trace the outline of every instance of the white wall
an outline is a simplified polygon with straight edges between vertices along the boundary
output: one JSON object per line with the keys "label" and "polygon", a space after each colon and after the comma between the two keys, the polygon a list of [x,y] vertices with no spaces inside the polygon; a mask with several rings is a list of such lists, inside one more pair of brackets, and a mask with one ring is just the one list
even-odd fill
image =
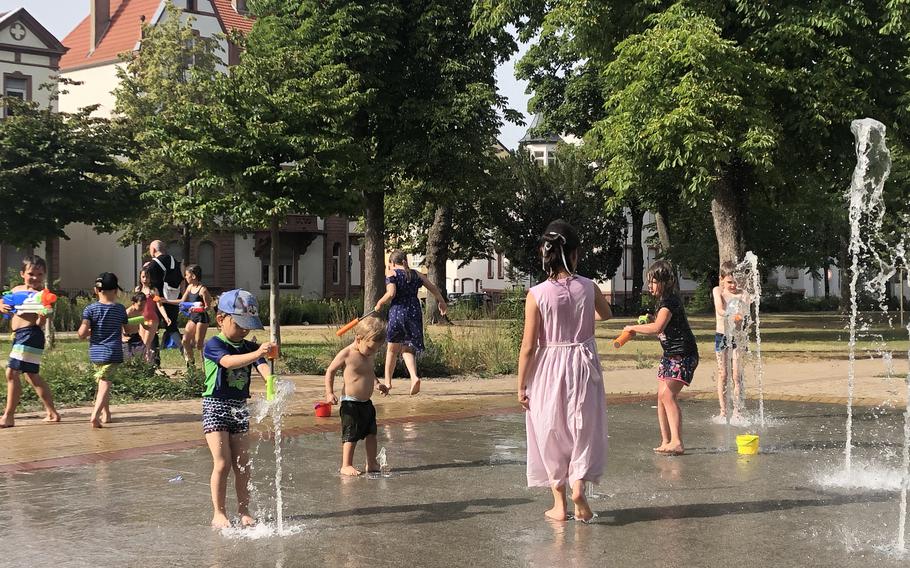
{"label": "white wall", "polygon": [[[298,259],[297,273],[299,289],[282,290],[283,294],[301,295],[310,298],[322,298],[324,291],[324,274],[323,257],[324,237],[318,236],[309,246],[306,253]],[[253,248],[255,241],[251,235],[246,238],[238,233],[235,237],[235,286],[251,291],[255,296],[265,292],[261,289],[261,276],[262,264],[260,259],[255,256]]]}
{"label": "white wall", "polygon": [[323,298],[324,292],[324,275],[325,269],[324,262],[325,238],[319,235],[309,246],[306,252],[298,261],[298,283],[300,288],[298,293],[302,296],[316,299]]}
{"label": "white wall", "polygon": [[79,84],[66,86],[65,93],[61,94],[59,103],[61,112],[74,112],[83,107],[96,104],[100,105],[94,115],[102,117],[110,117],[114,111],[115,99],[113,92],[119,83],[117,76],[118,63],[106,65],[61,73],[62,77],[81,83]]}
{"label": "white wall", "polygon": [[117,242],[117,234],[99,234],[90,226],[79,223],[68,225],[65,230],[70,240],[60,239],[60,287],[68,289],[90,289],[100,272],[114,272],[118,277],[122,288],[128,289],[135,285],[137,273],[137,266],[141,266],[133,245],[125,247]]}

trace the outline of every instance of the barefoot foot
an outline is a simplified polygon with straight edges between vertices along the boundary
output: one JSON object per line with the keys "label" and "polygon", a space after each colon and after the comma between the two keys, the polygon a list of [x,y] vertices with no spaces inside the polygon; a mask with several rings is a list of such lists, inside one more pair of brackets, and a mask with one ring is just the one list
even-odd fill
{"label": "barefoot foot", "polygon": [[4,414],[0,419],[0,428],[9,428],[14,426],[15,424],[14,418],[12,416],[8,417]]}
{"label": "barefoot foot", "polygon": [[421,380],[418,378],[411,381],[410,395],[415,395],[419,393],[420,391],[421,384]]}
{"label": "barefoot foot", "polygon": [[659,451],[657,451],[658,454],[668,456],[676,456],[685,455],[685,448],[681,445],[669,445],[663,448]]}
{"label": "barefoot foot", "polygon": [[240,513],[240,523],[242,527],[252,527],[257,524],[256,520],[250,515],[247,513]]}
{"label": "barefoot foot", "polygon": [[230,520],[224,514],[216,513],[213,517],[211,524],[212,527],[218,529],[230,528],[231,526]]}
{"label": "barefoot foot", "polygon": [[565,508],[555,507],[545,512],[545,517],[551,520],[558,521],[565,521],[567,520]]}
{"label": "barefoot foot", "polygon": [[109,410],[103,410],[100,415],[100,419],[103,424],[107,424],[111,422],[112,421],[111,414]]}
{"label": "barefoot foot", "polygon": [[358,476],[362,474],[362,472],[352,466],[344,466],[339,470],[340,474],[348,476]]}
{"label": "barefoot foot", "polygon": [[60,422],[60,414],[55,411],[50,411],[52,412],[48,412],[47,416],[42,420],[45,422]]}
{"label": "barefoot foot", "polygon": [[670,443],[667,442],[663,443],[657,447],[653,448],[653,451],[659,453],[663,452],[669,445],[669,444]]}
{"label": "barefoot foot", "polygon": [[98,418],[94,417],[90,419],[90,423],[93,429],[94,428],[98,428],[98,429],[102,428],[102,424],[100,420]]}
{"label": "barefoot foot", "polygon": [[578,491],[573,490],[572,499],[575,505],[574,512],[574,519],[584,522],[588,522],[592,519],[594,515],[591,509],[582,488],[582,490]]}

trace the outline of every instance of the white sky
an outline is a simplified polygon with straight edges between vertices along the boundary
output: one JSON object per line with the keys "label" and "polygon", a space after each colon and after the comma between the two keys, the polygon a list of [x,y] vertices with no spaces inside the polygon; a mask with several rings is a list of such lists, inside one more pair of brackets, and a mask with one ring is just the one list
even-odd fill
{"label": "white sky", "polygon": [[[61,41],[88,13],[90,0],[0,0],[0,13],[21,7],[25,8],[44,26]],[[529,96],[524,93],[526,82],[519,82],[514,78],[513,69],[519,53],[514,58],[500,67],[496,73],[500,92],[508,97],[510,106],[527,115],[527,103]],[[507,122],[500,133],[500,141],[509,148],[517,148],[517,142],[527,129]]]}

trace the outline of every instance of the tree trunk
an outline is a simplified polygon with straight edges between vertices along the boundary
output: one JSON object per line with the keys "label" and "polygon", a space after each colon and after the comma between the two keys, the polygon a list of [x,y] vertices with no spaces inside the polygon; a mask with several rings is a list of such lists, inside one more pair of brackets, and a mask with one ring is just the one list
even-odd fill
{"label": "tree trunk", "polygon": [[632,223],[631,270],[632,270],[632,287],[629,307],[632,315],[637,315],[641,308],[641,300],[643,284],[644,258],[642,244],[642,238],[644,211],[636,206],[630,206],[630,212]]}
{"label": "tree trunk", "polygon": [[830,264],[828,258],[826,258],[823,264],[823,272],[824,292],[824,296],[827,301],[830,296],[830,283],[828,275],[829,271]]}
{"label": "tree trunk", "polygon": [[728,167],[728,169],[720,179],[714,184],[711,206],[712,214],[719,254],[719,266],[726,261],[736,262],[742,259],[744,252],[744,195],[742,190],[736,183],[732,167]]}
{"label": "tree trunk", "polygon": [[364,312],[370,311],[384,293],[384,277],[385,273],[384,250],[384,193],[380,191],[371,191],[364,194],[365,219],[364,244]]}
{"label": "tree trunk", "polygon": [[669,251],[671,245],[668,213],[662,210],[655,212],[655,224],[661,248],[662,253],[665,254]]}
{"label": "tree trunk", "polygon": [[[46,272],[45,287],[49,288],[54,285],[57,275],[54,271],[54,264],[53,259],[56,254],[55,249],[59,246],[59,242],[56,237],[48,237],[45,242],[46,267]],[[55,334],[54,319],[53,312],[46,317],[45,324],[46,348],[51,350],[55,344]]]}
{"label": "tree trunk", "polygon": [[187,224],[182,227],[182,262],[181,273],[190,264],[191,244],[191,233],[190,228]]}
{"label": "tree trunk", "polygon": [[[272,216],[270,224],[270,251],[269,274],[269,315],[270,341],[276,344],[280,344],[279,302],[280,292],[278,272],[279,258],[279,236],[280,220],[278,216]],[[275,359],[270,359],[271,371],[273,375]]]}
{"label": "tree trunk", "polygon": [[[428,269],[428,280],[438,287],[443,297],[447,299],[446,280],[446,267],[452,232],[452,209],[448,206],[438,206],[435,212],[434,220],[428,232],[427,241],[426,261]],[[445,319],[440,315],[437,300],[432,294],[428,294],[426,303],[428,320],[432,323],[444,323]]]}

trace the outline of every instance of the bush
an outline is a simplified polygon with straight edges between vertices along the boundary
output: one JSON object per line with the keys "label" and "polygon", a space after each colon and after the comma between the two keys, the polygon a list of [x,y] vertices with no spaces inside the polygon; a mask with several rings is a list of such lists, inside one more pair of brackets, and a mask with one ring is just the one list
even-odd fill
{"label": "bush", "polygon": [[698,313],[704,314],[712,312],[714,307],[712,294],[713,286],[705,281],[700,282],[686,307],[686,311],[693,314]]}
{"label": "bush", "polygon": [[[363,303],[362,298],[339,300],[334,299],[324,300],[316,300],[306,299],[299,296],[280,296],[279,301],[279,324],[284,325],[329,324],[342,324],[361,314]],[[259,298],[260,318],[265,322],[269,321],[270,309],[268,297]]]}
{"label": "bush", "polygon": [[[113,376],[111,396],[113,402],[120,403],[148,400],[174,400],[200,397],[204,389],[204,373],[200,370],[192,370],[172,376],[135,357],[121,365]],[[67,406],[91,403],[94,399],[97,385],[94,375],[94,366],[87,361],[84,354],[75,355],[60,351],[51,351],[42,358],[41,375],[50,386],[56,404]],[[34,390],[26,387],[22,394],[22,401],[32,406],[38,403]]]}

